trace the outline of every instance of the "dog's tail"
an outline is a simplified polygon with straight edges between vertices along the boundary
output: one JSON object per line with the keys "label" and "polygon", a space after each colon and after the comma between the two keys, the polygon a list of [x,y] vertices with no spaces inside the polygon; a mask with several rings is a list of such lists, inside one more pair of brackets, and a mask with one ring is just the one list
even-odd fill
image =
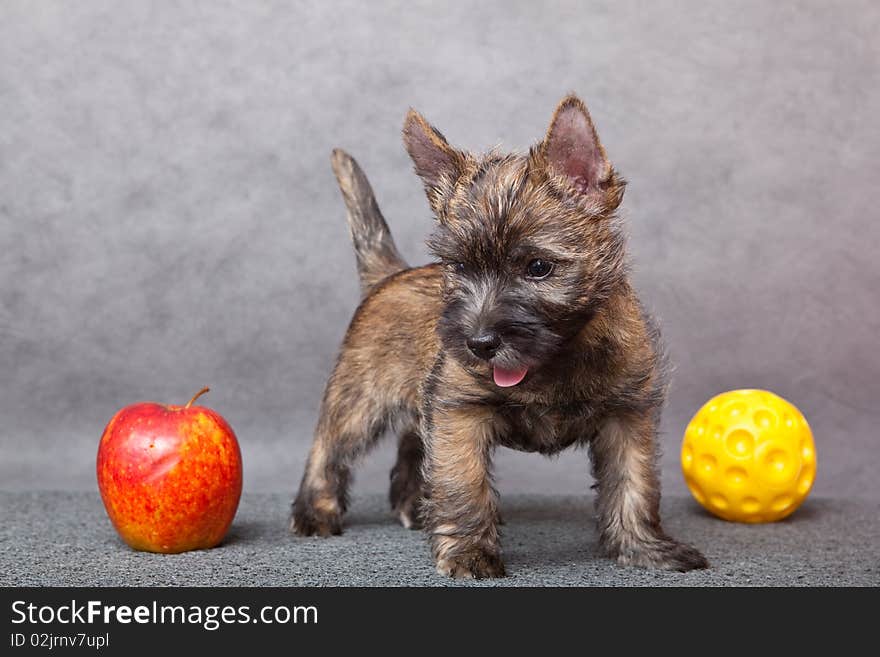
{"label": "dog's tail", "polygon": [[357,264],[363,297],[367,295],[375,285],[389,276],[409,267],[398,252],[388,227],[378,206],[368,180],[360,167],[353,158],[341,149],[334,149],[331,158],[332,167],[347,208],[347,219],[357,258]]}

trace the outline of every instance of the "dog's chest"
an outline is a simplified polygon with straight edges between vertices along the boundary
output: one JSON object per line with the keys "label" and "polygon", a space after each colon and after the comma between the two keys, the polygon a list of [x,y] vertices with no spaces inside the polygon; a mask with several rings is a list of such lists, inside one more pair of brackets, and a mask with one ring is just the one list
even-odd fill
{"label": "dog's chest", "polygon": [[561,405],[538,405],[506,406],[499,410],[498,436],[499,444],[522,451],[550,454],[557,452],[577,442],[585,442],[591,439],[596,430],[595,411],[587,403]]}

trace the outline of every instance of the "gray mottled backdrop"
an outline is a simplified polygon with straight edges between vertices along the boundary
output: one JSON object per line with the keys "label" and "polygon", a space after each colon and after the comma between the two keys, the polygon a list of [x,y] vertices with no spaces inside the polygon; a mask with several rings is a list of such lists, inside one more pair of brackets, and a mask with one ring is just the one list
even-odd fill
{"label": "gray mottled backdrop", "polygon": [[[524,149],[541,137],[557,99],[572,89],[587,100],[611,158],[631,183],[624,201],[638,286],[663,325],[677,371],[664,422],[664,486],[682,493],[677,451],[686,421],[711,394],[737,387],[768,387],[799,405],[813,426],[820,456],[816,494],[877,496],[880,380],[880,138],[880,6],[875,2],[476,2],[70,2],[1,0],[0,7],[0,484],[2,488],[94,488],[94,454],[104,424],[119,407],[143,399],[183,403],[204,383],[214,388],[205,402],[229,418],[244,449],[247,490],[293,490],[302,468],[323,385],[358,295],[353,257],[327,155],[338,145],[357,156],[370,176],[402,251],[416,264],[427,259],[422,241],[432,226],[427,205],[398,137],[406,108],[416,106],[458,146]],[[571,451],[554,460],[506,452],[499,457],[500,489],[566,493],[587,489],[587,455]],[[355,493],[384,489],[392,457],[389,440],[361,468]]]}

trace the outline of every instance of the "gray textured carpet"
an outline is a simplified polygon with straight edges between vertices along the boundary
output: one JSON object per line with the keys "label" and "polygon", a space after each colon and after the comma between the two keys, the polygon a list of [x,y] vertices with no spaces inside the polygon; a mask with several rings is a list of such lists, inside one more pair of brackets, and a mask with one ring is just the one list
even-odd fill
{"label": "gray textured carpet", "polygon": [[355,499],[343,537],[298,539],[286,534],[287,495],[245,495],[227,541],[219,548],[172,556],[133,552],[116,537],[96,493],[34,492],[0,492],[0,585],[273,585],[277,586],[392,585],[434,586],[451,584],[536,586],[725,585],[880,585],[880,501],[811,498],[790,519],[776,524],[752,526],[728,523],[709,516],[690,499],[670,497],[663,502],[666,530],[699,546],[714,565],[709,571],[678,574],[619,567],[596,553],[589,498],[526,496],[504,498],[504,548],[509,577],[491,582],[454,582],[435,575],[423,533],[403,529],[391,518],[383,498]]}

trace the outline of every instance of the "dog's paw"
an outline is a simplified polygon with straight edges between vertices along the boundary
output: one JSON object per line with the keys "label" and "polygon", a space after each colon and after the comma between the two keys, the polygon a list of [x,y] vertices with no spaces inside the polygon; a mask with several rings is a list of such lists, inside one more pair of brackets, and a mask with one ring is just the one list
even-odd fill
{"label": "dog's paw", "polygon": [[423,525],[422,514],[423,500],[420,492],[391,501],[394,514],[404,528],[415,530],[421,529]]}
{"label": "dog's paw", "polygon": [[424,504],[424,488],[421,477],[405,470],[398,464],[392,472],[389,499],[393,512],[403,527],[410,529],[421,529],[423,525],[422,512]]}
{"label": "dog's paw", "polygon": [[326,537],[342,534],[342,515],[337,511],[321,511],[314,507],[298,502],[294,504],[289,528],[290,532],[302,536],[317,536]]}
{"label": "dog's paw", "polygon": [[395,510],[396,515],[400,523],[404,528],[412,530],[418,530],[422,528],[423,524],[417,508],[416,506],[406,506],[408,507],[400,508]]}
{"label": "dog's paw", "polygon": [[499,578],[505,576],[505,568],[500,554],[480,548],[474,548],[454,556],[444,557],[437,560],[437,570],[439,574],[456,578],[469,578],[476,579]]}
{"label": "dog's paw", "polygon": [[666,539],[631,545],[626,549],[619,550],[615,556],[621,565],[660,569],[682,572],[698,569],[704,569],[709,567],[709,562],[697,549],[689,545],[670,539]]}

